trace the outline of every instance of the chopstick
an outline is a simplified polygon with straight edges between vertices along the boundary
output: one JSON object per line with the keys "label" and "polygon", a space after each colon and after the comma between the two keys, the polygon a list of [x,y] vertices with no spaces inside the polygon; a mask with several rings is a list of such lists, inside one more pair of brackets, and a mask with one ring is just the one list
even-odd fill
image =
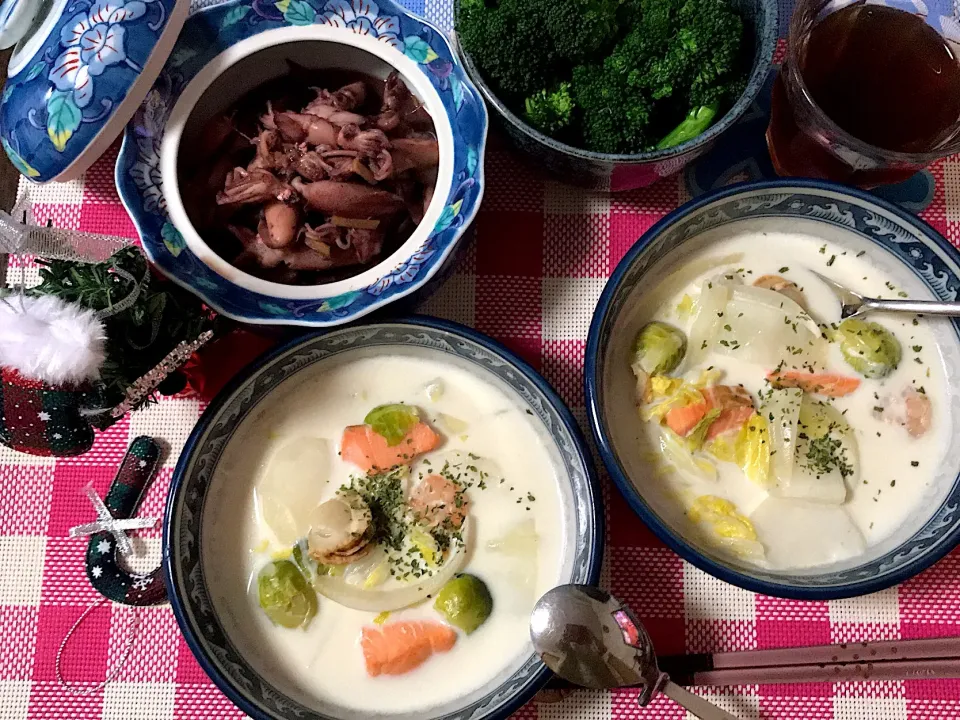
{"label": "chopstick", "polygon": [[924,638],[911,640],[896,640],[816,646],[665,657],[659,659],[660,667],[680,684],[702,685],[881,680],[893,680],[913,678],[960,678],[960,638]]}
{"label": "chopstick", "polygon": [[[697,686],[866,681],[960,678],[960,638],[924,638],[908,640],[895,640],[718,653],[665,656],[658,658],[659,667],[680,685]],[[574,686],[559,678],[553,678],[546,687],[569,688]]]}
{"label": "chopstick", "polygon": [[891,660],[875,662],[835,663],[733,668],[696,672],[686,675],[682,673],[669,673],[673,681],[681,685],[707,686],[865,681],[889,681],[915,679],[939,679],[960,678],[960,658],[946,658],[942,659]]}

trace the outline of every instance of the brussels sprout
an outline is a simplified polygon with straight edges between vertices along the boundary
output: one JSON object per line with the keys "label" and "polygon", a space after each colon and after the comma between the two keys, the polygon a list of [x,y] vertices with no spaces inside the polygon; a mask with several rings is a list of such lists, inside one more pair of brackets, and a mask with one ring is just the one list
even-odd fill
{"label": "brussels sprout", "polygon": [[854,318],[848,318],[839,325],[836,335],[840,342],[840,349],[844,359],[853,369],[866,378],[876,379],[885,377],[898,366],[902,356],[901,346],[893,334],[882,326],[874,322],[867,322]]}
{"label": "brussels sprout", "polygon": [[649,323],[642,328],[635,341],[633,363],[648,375],[669,373],[679,366],[685,355],[687,343],[684,333],[678,329],[665,323],[656,321]]}
{"label": "brussels sprout", "polygon": [[469,634],[470,634],[486,621],[492,611],[493,601],[490,593],[485,583],[475,576],[468,574],[459,574],[445,584],[438,594],[433,607],[451,624]]}
{"label": "brussels sprout", "polygon": [[419,414],[416,408],[402,404],[385,404],[377,407],[370,411],[364,419],[364,423],[371,426],[374,431],[386,439],[389,446],[394,446],[400,443],[411,429],[419,422]]}
{"label": "brussels sprout", "polygon": [[316,614],[318,605],[316,594],[295,564],[287,559],[266,564],[260,571],[257,578],[259,604],[269,619],[275,624],[289,628],[306,627]]}

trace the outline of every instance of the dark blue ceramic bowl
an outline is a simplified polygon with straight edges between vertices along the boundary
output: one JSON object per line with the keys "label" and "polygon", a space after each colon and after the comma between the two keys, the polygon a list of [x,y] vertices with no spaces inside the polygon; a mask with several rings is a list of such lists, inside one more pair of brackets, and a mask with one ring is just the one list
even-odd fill
{"label": "dark blue ceramic bowl", "polygon": [[[960,292],[960,254],[948,241],[916,218],[871,194],[830,183],[794,179],[737,185],[704,195],[672,212],[646,232],[620,262],[601,295],[591,323],[586,351],[585,386],[590,425],[609,473],[629,505],[662,541],[693,565],[728,583],[769,595],[808,600],[822,600],[863,595],[895,585],[929,567],[960,543],[960,446],[950,447],[932,484],[914,512],[891,537],[867,549],[864,555],[841,564],[793,571],[772,571],[738,565],[728,558],[690,541],[668,522],[669,510],[643,489],[655,480],[636,443],[635,380],[628,366],[633,335],[624,329],[641,295],[719,233],[736,232],[738,224],[750,223],[752,230],[793,231],[822,235],[857,252],[870,249],[872,260],[917,287],[917,297],[956,301]],[[940,400],[948,409],[954,437],[960,415],[960,319],[937,324],[935,338],[947,374],[948,396]]]}
{"label": "dark blue ceramic bowl", "polygon": [[[558,459],[562,516],[567,544],[562,553],[560,582],[595,584],[599,578],[604,538],[602,501],[590,454],[572,415],[549,385],[529,366],[498,343],[461,325],[425,317],[415,317],[403,320],[352,326],[322,334],[306,334],[266,355],[241,374],[211,402],[187,442],[174,472],[164,520],[163,559],[168,593],[179,626],[202,668],[228,697],[247,714],[259,720],[360,720],[365,714],[326,702],[307,707],[283,692],[272,678],[254,668],[261,665],[240,653],[222,624],[204,569],[203,546],[218,539],[205,536],[203,518],[211,486],[224,478],[215,471],[240,421],[257,410],[259,403],[288,379],[309,368],[314,368],[333,359],[348,362],[351,356],[368,357],[371,352],[398,353],[422,357],[441,356],[487,378],[522,405],[541,428],[552,455]],[[381,720],[477,720],[506,718],[535,694],[550,674],[530,645],[529,652],[512,673],[444,706],[423,711],[378,715]]]}
{"label": "dark blue ceramic bowl", "polygon": [[[676,173],[687,164],[710,149],[717,137],[736,122],[748,109],[762,88],[770,70],[779,32],[778,19],[779,15],[778,0],[733,0],[734,5],[744,17],[747,33],[752,37],[754,48],[753,64],[745,91],[734,105],[704,133],[682,144],[663,150],[631,154],[611,154],[594,152],[574,147],[548,137],[527,124],[501,101],[486,82],[472,59],[458,43],[457,52],[469,76],[493,111],[514,147],[534,165],[543,168],[563,182],[596,190],[624,191],[649,185],[661,178]],[[455,16],[459,13],[460,0],[454,0]]]}

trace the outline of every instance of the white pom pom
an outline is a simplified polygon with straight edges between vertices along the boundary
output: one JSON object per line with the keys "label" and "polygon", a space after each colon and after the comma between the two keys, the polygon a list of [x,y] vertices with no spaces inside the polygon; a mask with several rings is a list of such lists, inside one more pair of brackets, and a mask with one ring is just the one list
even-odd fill
{"label": "white pom pom", "polygon": [[94,312],[49,295],[35,297],[20,295],[11,295],[0,299],[0,366],[16,369],[24,377],[45,382],[53,385],[76,384],[96,379],[105,357],[105,330]]}

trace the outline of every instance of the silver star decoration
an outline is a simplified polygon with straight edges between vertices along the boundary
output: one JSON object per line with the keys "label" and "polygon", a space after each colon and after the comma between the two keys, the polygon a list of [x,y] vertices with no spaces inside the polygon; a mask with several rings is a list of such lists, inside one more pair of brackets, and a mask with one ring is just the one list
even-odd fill
{"label": "silver star decoration", "polygon": [[148,463],[144,460],[140,460],[138,463],[138,467],[143,468],[145,468],[147,464]]}
{"label": "silver star decoration", "polygon": [[97,544],[97,549],[100,554],[105,554],[110,551],[111,545],[109,541],[103,540]]}
{"label": "silver star decoration", "polygon": [[94,578],[100,578],[102,575],[102,568],[98,566],[94,566],[91,568],[91,572]]}
{"label": "silver star decoration", "polygon": [[43,411],[41,411],[38,415],[39,420],[44,421],[44,422],[49,421],[51,416],[47,412]]}
{"label": "silver star decoration", "polygon": [[[158,518],[141,518],[115,519],[96,492],[93,487],[88,485],[85,491],[97,513],[97,521],[70,528],[69,537],[78,537],[91,535],[100,532],[107,532],[111,534],[116,542],[116,547],[123,556],[132,553],[132,544],[125,531],[155,527]],[[109,542],[105,540],[99,543],[97,548],[101,554],[108,552],[111,546]]]}

